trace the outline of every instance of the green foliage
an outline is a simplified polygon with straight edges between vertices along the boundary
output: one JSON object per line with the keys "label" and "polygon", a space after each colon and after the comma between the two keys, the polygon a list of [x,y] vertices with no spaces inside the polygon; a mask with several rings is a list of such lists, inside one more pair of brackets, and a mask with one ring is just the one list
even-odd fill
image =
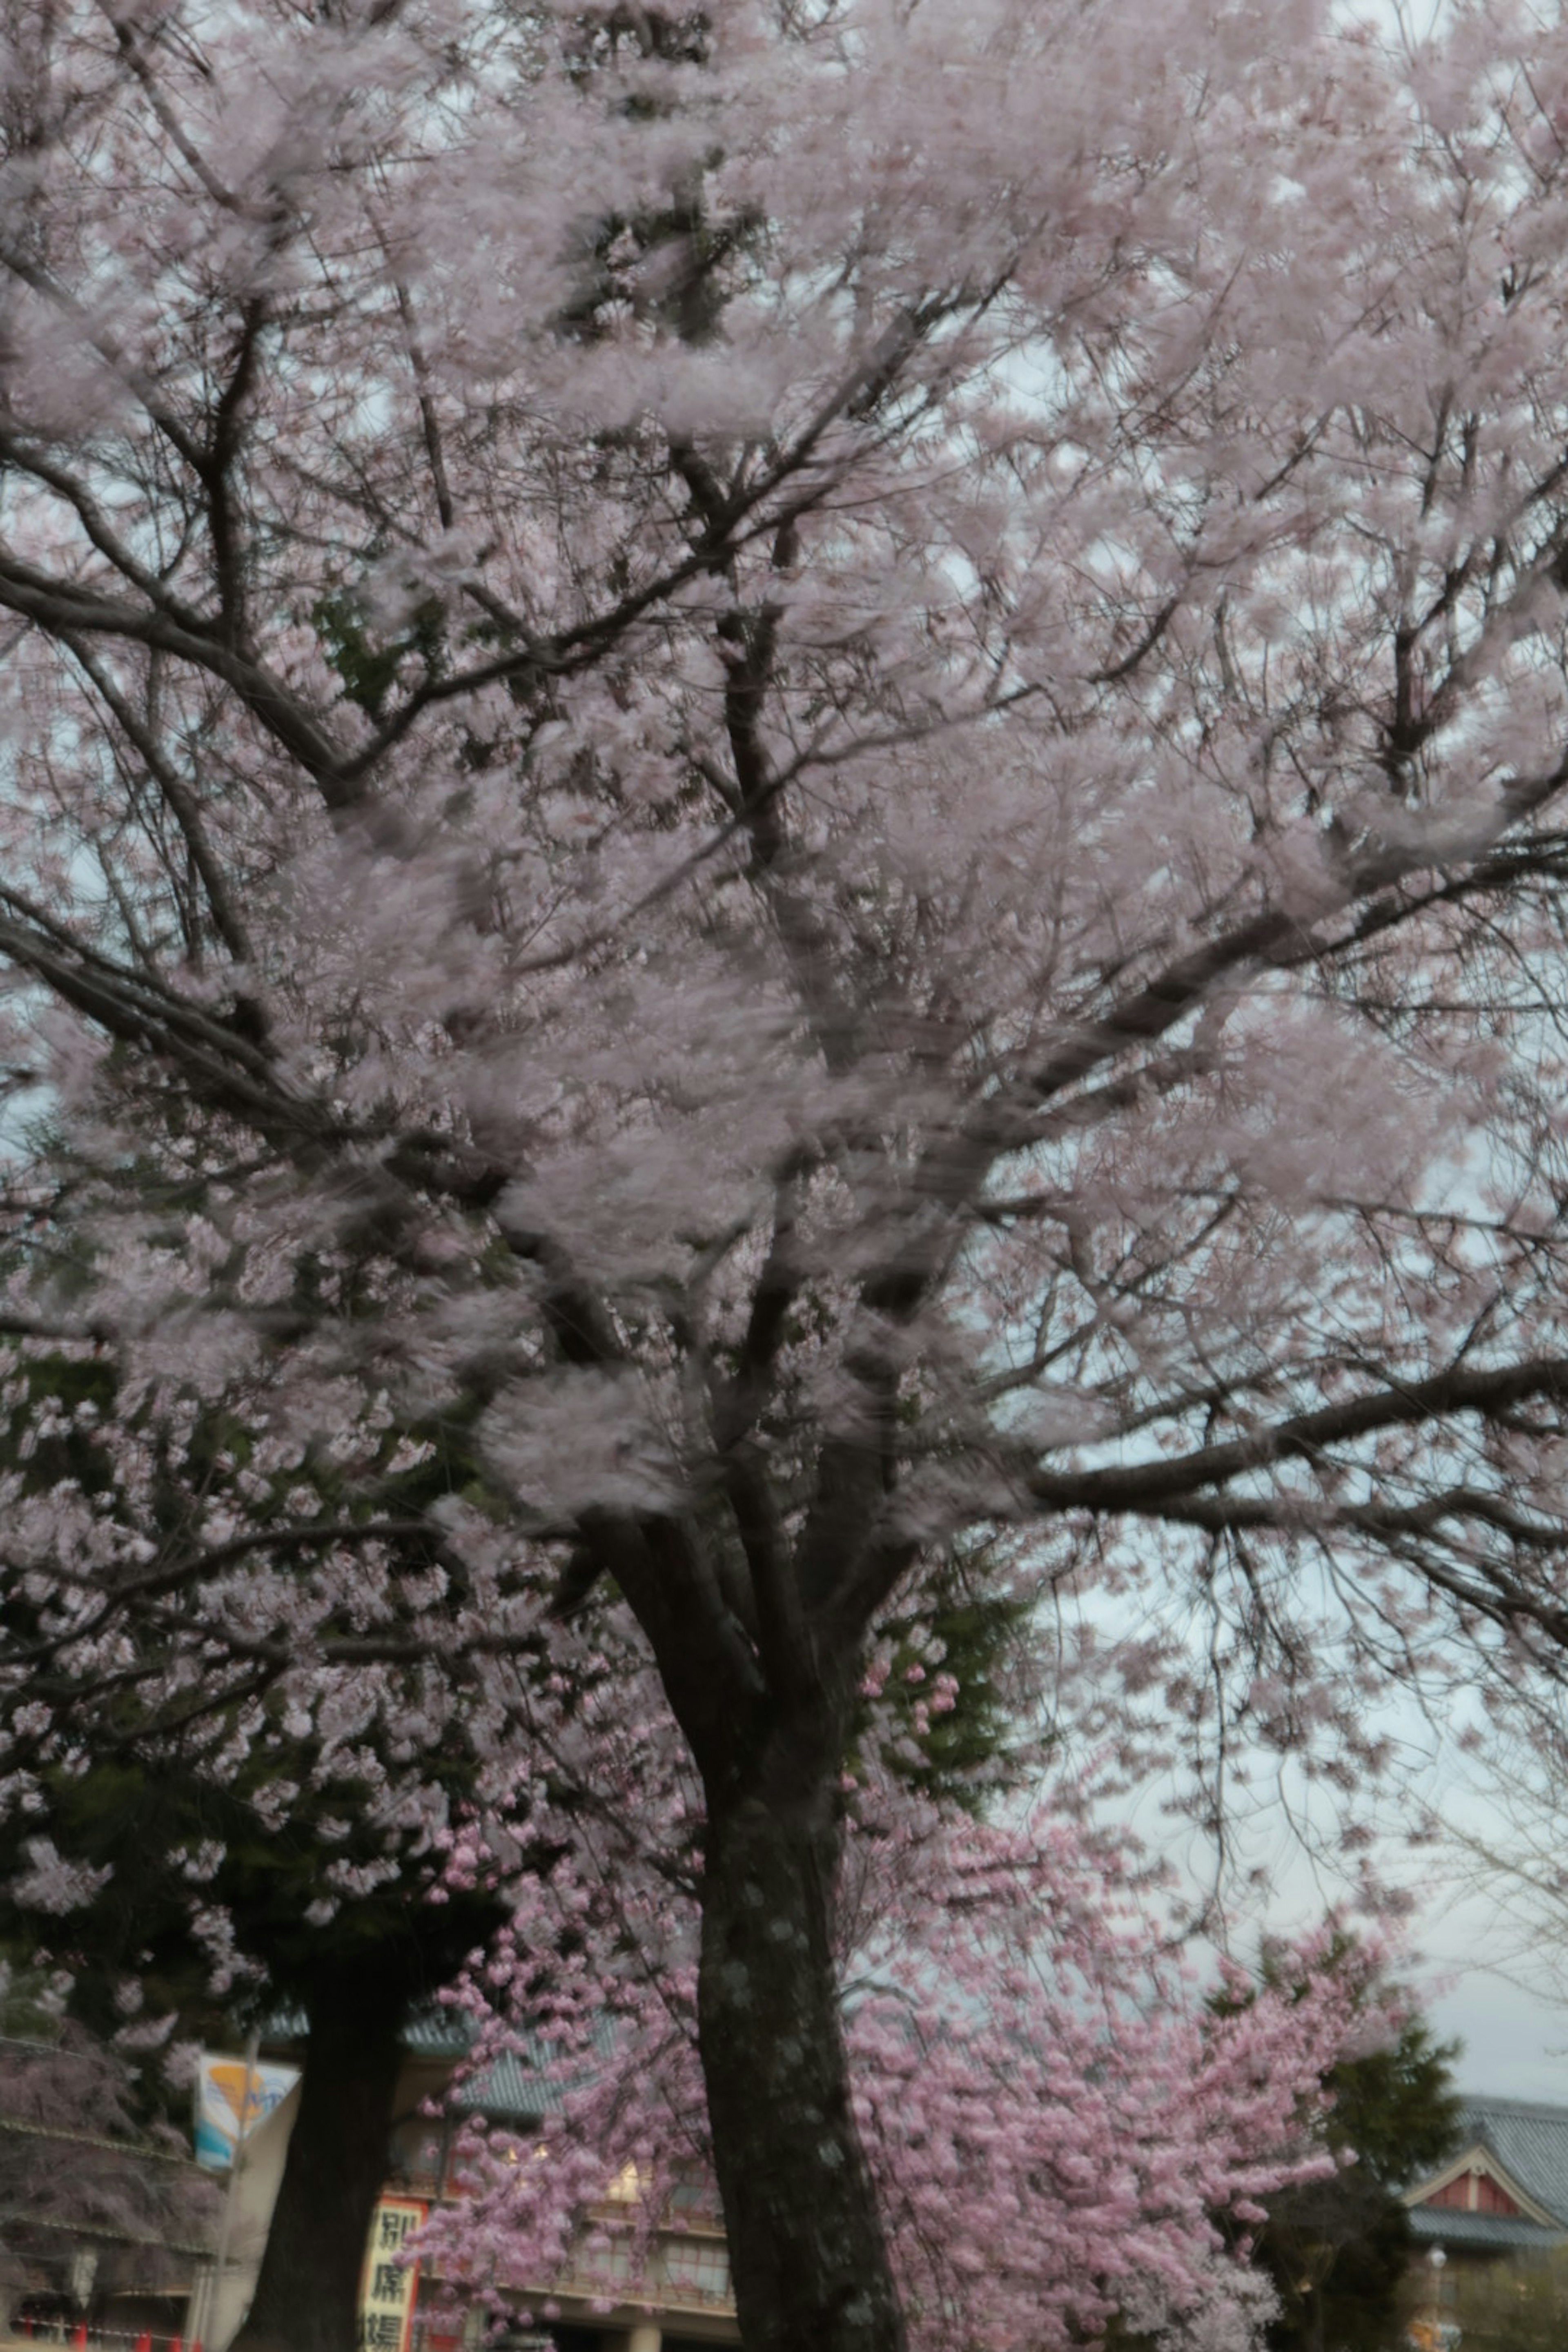
{"label": "green foliage", "polygon": [[[0,1457],[9,1467],[24,1431],[30,1433],[33,1441],[25,1465],[26,1485],[36,1493],[68,1480],[93,1496],[108,1492],[113,1486],[112,1469],[103,1445],[93,1434],[94,1423],[111,1410],[118,1387],[114,1369],[107,1360],[51,1356],[34,1358],[6,1365],[25,1385],[25,1395],[10,1414],[7,1434],[0,1444]],[[53,1407],[47,1433],[39,1435],[40,1408]]]}
{"label": "green foliage", "polygon": [[1458,2053],[1458,2042],[1437,2043],[1420,2017],[1410,2015],[1393,2046],[1342,2062],[1329,2078],[1335,2100],[1331,2134],[1334,2146],[1354,2149],[1358,2164],[1383,2189],[1394,2189],[1435,2168],[1452,2151],[1460,2127],[1460,2101],[1452,2083],[1452,2064]]}
{"label": "green foliage", "polygon": [[[64,1920],[30,1921],[0,1898],[0,1930],[18,1948],[47,1932],[55,1960],[71,1974],[71,2013],[103,2036],[123,2022],[115,2006],[118,1985],[133,1978],[150,2015],[176,2013],[183,2033],[210,2039],[281,2001],[305,2001],[319,1973],[360,1957],[374,1969],[391,1948],[417,1948],[426,1992],[433,1992],[499,1922],[495,1902],[488,1895],[456,1895],[437,1910],[422,1901],[432,1874],[405,1866],[388,1884],[342,1899],[330,1921],[309,1916],[323,1888],[323,1858],[372,1862],[380,1842],[353,1810],[353,1789],[339,1780],[323,1794],[321,1810],[346,1822],[346,1834],[327,1842],[308,1818],[270,1825],[254,1801],[261,1768],[254,1766],[226,1789],[176,1757],[152,1766],[129,1743],[121,1754],[82,1773],[53,1771],[45,1778],[46,1822],[60,1848],[89,1866],[110,1873],[93,1905]],[[220,1909],[231,1916],[242,1952],[267,1971],[214,1990],[214,1963],[193,1931],[193,1913]],[[21,1862],[17,1822],[0,1840],[0,1879],[8,1878]],[[284,1761],[304,1769],[309,1758],[285,1751]],[[188,1856],[185,1873],[169,1859]]]}
{"label": "green foliage", "polygon": [[402,662],[411,654],[421,660],[428,676],[438,675],[443,665],[445,647],[445,614],[439,600],[428,597],[415,609],[407,631],[387,643],[377,643],[367,628],[362,602],[350,592],[337,591],[319,597],[310,608],[310,619],[329,663],[342,681],[347,697],[374,719],[378,717]]}
{"label": "green foliage", "polygon": [[[321,1968],[417,1949],[414,1972],[433,1990],[496,1923],[493,1898],[455,1896],[438,1910],[424,1900],[440,1868],[440,1855],[405,1856],[383,1877],[388,1844],[375,1792],[339,1759],[324,1768],[320,1737],[292,1730],[276,1677],[240,1678],[230,1699],[195,1710],[148,1700],[131,1675],[79,1689],[48,1659],[46,1625],[21,1579],[0,1593],[0,1615],[13,1635],[41,1645],[35,1685],[63,1736],[31,1759],[33,1803],[0,1818],[0,1959],[25,1960],[42,1946],[71,1978],[71,2015],[103,2038],[123,2023],[118,1989],[134,1979],[152,2015],[177,2014],[183,2033],[206,2039],[232,2032],[249,2005],[303,2000]],[[436,1498],[476,1481],[469,1429],[459,1423],[433,1426],[426,1454],[394,1467],[402,1432],[388,1427],[378,1444],[384,1472],[349,1504],[330,1451],[277,1475],[268,1496],[252,1476],[253,1432],[233,1412],[205,1407],[185,1430],[177,1461],[155,1441],[156,1474],[139,1507],[138,1530],[154,1539],[176,1614],[181,1556],[200,1553],[203,1514],[228,1499],[251,1526],[298,1524],[301,1485],[315,1490],[322,1517],[414,1518]],[[95,1356],[0,1354],[9,1402],[0,1406],[0,1467],[39,1494],[68,1482],[116,1512],[114,1463],[97,1431],[116,1411],[113,1365]],[[62,1917],[32,1916],[10,1891],[39,1834],[105,1881],[91,1906]],[[453,1739],[428,1760],[428,1774],[459,1811],[473,1795],[477,1762],[464,1741]],[[215,1992],[214,1949],[193,1927],[202,1912],[228,1915],[246,1969]],[[121,1635],[151,1668],[161,1638],[158,1608],[121,1620]],[[329,1862],[359,1873],[365,1891],[341,1894],[330,1919],[319,1911]],[[215,1769],[242,1716],[250,1725],[239,1756]],[[409,1538],[409,1568],[427,1566],[427,1547]],[[362,1748],[382,1735],[367,1724]]]}
{"label": "green foliage", "polygon": [[[919,1614],[894,1618],[882,1628],[892,1659],[879,1709],[891,1714],[898,1742],[889,1748],[888,1760],[903,1780],[927,1796],[954,1802],[975,1814],[1010,1777],[1020,1748],[1018,1721],[1007,1685],[1007,1661],[1031,1620],[1031,1603],[988,1581],[980,1556],[955,1551],[923,1597]],[[952,1675],[957,1686],[950,1709],[930,1714],[931,1677],[938,1670]],[[855,1737],[856,1750],[864,1745],[872,1708],[863,1702]],[[916,1709],[924,1702],[928,1710],[923,1728],[918,1727]],[[1030,1753],[1038,1752],[1038,1734],[1030,1731]],[[916,1667],[925,1679],[908,1679]]]}

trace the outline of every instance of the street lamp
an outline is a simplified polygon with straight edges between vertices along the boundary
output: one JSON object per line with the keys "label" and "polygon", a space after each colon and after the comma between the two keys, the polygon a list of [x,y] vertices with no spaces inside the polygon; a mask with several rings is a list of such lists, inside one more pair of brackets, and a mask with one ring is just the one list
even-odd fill
{"label": "street lamp", "polygon": [[1433,2246],[1427,2258],[1431,2277],[1431,2340],[1434,2352],[1440,2352],[1441,2337],[1441,2285],[1442,2274],[1447,2260],[1446,2251],[1440,2246]]}

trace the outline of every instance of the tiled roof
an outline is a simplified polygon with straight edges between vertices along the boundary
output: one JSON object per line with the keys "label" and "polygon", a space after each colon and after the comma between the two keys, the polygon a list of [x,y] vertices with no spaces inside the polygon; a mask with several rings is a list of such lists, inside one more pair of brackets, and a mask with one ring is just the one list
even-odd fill
{"label": "tiled roof", "polygon": [[1463,2117],[1464,2145],[1481,2144],[1535,2201],[1568,2227],[1568,2107],[1520,2100],[1474,2097],[1465,2100]]}
{"label": "tiled roof", "polygon": [[[561,2110],[567,2095],[590,2079],[591,2067],[564,2079],[553,2071],[555,2058],[549,2043],[540,2036],[523,2034],[515,2049],[503,2052],[463,2084],[453,2095],[452,2105],[458,2113],[483,2115],[500,2122],[527,2124]],[[414,2054],[457,2060],[464,2055],[472,2039],[468,2022],[455,2011],[424,2012],[405,2028],[404,2043]],[[595,2030],[595,2042],[600,2056],[608,2056],[615,2028],[604,2019]]]}
{"label": "tiled roof", "polygon": [[472,2042],[472,2028],[468,2019],[457,2009],[433,2006],[419,2011],[405,2023],[401,2036],[405,2050],[416,2056],[456,2059],[465,2054]]}
{"label": "tiled roof", "polygon": [[535,2070],[541,2060],[526,2051],[521,2054],[507,2051],[468,2082],[455,2095],[451,2104],[458,2113],[483,2115],[500,2122],[528,2123],[562,2109],[567,2085]]}
{"label": "tiled roof", "polygon": [[[459,2113],[482,2115],[502,2123],[524,2125],[560,2111],[567,2094],[588,2079],[583,2073],[565,2082],[551,2074],[552,2055],[548,2044],[537,2036],[524,2035],[517,2051],[503,2053],[463,2084],[453,2096],[452,2106]],[[405,2049],[413,2056],[458,2063],[470,2049],[474,2033],[469,2021],[458,2010],[434,2006],[416,2012],[404,2026],[401,2036]],[[268,2023],[268,2042],[304,2041],[307,2024],[302,2011],[279,2014]],[[595,2036],[602,2052],[607,2055],[613,2027],[605,2020]]]}
{"label": "tiled roof", "polygon": [[1560,2242],[1562,2233],[1518,2215],[1507,2215],[1418,2205],[1409,2209],[1408,2217],[1412,2239],[1422,2245],[1437,2244],[1456,2248],[1519,2249],[1531,2247],[1548,2248]]}

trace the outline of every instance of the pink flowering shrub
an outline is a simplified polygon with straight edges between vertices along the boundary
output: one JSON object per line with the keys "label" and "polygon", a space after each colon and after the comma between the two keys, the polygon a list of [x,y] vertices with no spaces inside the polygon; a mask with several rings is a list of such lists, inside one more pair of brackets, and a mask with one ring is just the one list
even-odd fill
{"label": "pink flowering shrub", "polygon": [[[984,1825],[888,1789],[857,1801],[842,1888],[844,2024],[858,2129],[876,2179],[916,2343],[935,2352],[1050,2352],[1099,2335],[1111,2319],[1174,2345],[1248,2347],[1272,2305],[1272,2288],[1237,2255],[1275,2188],[1331,2167],[1318,2137],[1323,2074],[1369,2022],[1327,1958],[1328,1937],[1292,1953],[1289,1992],[1220,1972],[1245,2001],[1210,2003],[1203,1972],[1162,1949],[1157,1884],[1130,1843],[1089,1830],[1079,1811],[1042,1805],[1014,1829]],[[600,2275],[606,2301],[658,2299],[661,2251],[693,2202],[716,2214],[697,2043],[694,1885],[681,1893],[624,1834],[599,1842],[594,1876],[571,1861],[520,1886],[512,1925],[451,1997],[478,2032],[462,2079],[472,2090],[500,2051],[515,2051],[540,2092],[538,2125],[468,2126],[458,2163],[466,2195],[432,2220],[424,2242],[447,2279],[509,2308],[548,2304],[552,2284],[581,2294]],[[458,1880],[495,1864],[489,1843],[472,1832],[453,1849]]]}

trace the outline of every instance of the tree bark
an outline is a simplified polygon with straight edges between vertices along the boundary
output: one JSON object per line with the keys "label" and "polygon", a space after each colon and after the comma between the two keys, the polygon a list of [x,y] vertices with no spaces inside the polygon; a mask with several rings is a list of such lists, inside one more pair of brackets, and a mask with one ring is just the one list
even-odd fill
{"label": "tree bark", "polygon": [[905,2352],[907,2339],[875,2192],[853,2113],[834,1960],[831,1912],[841,1838],[834,1817],[837,1748],[831,1771],[819,1757],[792,1771],[763,1770],[736,1790],[710,1792],[699,1990],[700,2039],[712,2139],[742,2337],[748,2352]]}
{"label": "tree bark", "polygon": [[406,1975],[399,1969],[379,1969],[374,1949],[333,1959],[315,1974],[305,1990],[309,2040],[300,2098],[255,2295],[230,2352],[354,2352],[362,2266],[373,2213],[386,2175],[388,2127],[402,2057],[401,2030],[409,1999]]}

